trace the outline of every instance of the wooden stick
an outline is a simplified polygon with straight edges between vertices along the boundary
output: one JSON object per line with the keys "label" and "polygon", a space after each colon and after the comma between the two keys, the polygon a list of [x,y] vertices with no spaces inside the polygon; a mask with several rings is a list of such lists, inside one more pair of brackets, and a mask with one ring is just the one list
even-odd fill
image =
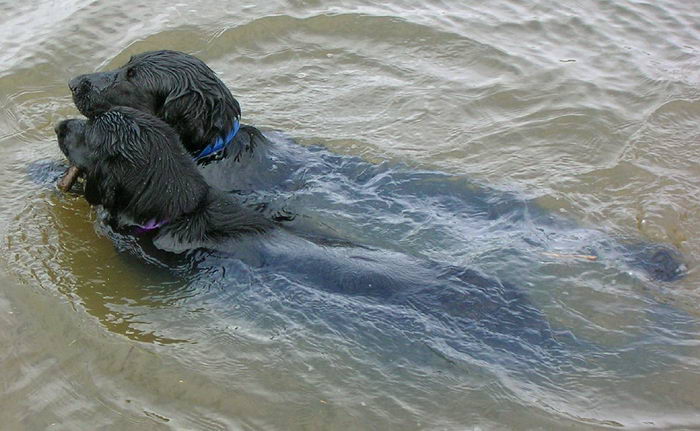
{"label": "wooden stick", "polygon": [[61,177],[57,183],[57,188],[63,192],[68,192],[77,179],[81,172],[79,168],[73,165],[71,165],[62,178]]}

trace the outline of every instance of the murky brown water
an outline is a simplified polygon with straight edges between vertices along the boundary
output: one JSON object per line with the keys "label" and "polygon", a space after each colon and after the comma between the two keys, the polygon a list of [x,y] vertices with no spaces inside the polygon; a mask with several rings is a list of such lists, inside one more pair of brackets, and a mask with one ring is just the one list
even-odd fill
{"label": "murky brown water", "polygon": [[[675,284],[607,285],[590,273],[568,278],[565,290],[533,293],[551,320],[601,344],[623,345],[645,320],[642,297],[668,305],[699,323],[700,182],[700,2],[661,1],[641,4],[604,1],[549,3],[442,1],[429,5],[401,1],[391,4],[300,1],[254,5],[202,1],[195,5],[155,0],[136,7],[120,2],[30,0],[0,3],[0,234],[0,429],[585,429],[601,427],[700,429],[700,331],[685,328],[681,339],[671,329],[653,345],[655,366],[608,371],[530,386],[528,381],[510,381],[507,370],[476,364],[464,372],[407,366],[398,358],[357,352],[342,339],[326,339],[289,328],[251,324],[244,312],[231,316],[217,304],[217,298],[168,274],[155,273],[121,257],[108,240],[95,232],[93,212],[81,198],[60,195],[29,180],[25,168],[31,161],[61,157],[53,136],[54,122],[77,114],[65,83],[74,75],[118,66],[136,52],[165,48],[194,53],[216,69],[241,103],[246,123],[286,131],[304,145],[320,144],[336,152],[459,174],[535,197],[543,206],[604,230],[674,245],[683,252],[690,272]],[[226,326],[216,326],[217,315],[226,315]]]}

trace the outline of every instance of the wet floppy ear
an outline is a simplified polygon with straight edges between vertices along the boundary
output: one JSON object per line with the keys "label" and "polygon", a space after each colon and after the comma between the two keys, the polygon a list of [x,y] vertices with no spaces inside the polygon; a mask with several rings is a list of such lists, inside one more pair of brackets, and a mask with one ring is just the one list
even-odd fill
{"label": "wet floppy ear", "polygon": [[193,211],[202,201],[206,196],[206,188],[205,184],[193,166],[189,169],[190,159],[180,161],[173,157],[164,156],[156,160],[152,160],[139,193],[133,196],[130,207],[144,209],[148,208],[151,217],[170,220]]}
{"label": "wet floppy ear", "polygon": [[[222,98],[216,98],[213,102],[212,111],[214,114],[212,117],[212,125],[215,130],[225,131],[227,132],[232,127],[233,119],[229,118],[227,114],[225,102]],[[228,121],[232,124],[227,124]]]}
{"label": "wet floppy ear", "polygon": [[85,196],[86,200],[92,205],[102,205],[106,208],[112,208],[115,204],[115,188],[116,184],[109,180],[109,176],[103,174],[102,169],[99,168],[93,169],[86,175]]}
{"label": "wet floppy ear", "polygon": [[[135,163],[145,157],[145,152],[149,149],[145,147],[141,129],[137,123],[126,118],[120,112],[109,112],[102,116],[91,128],[87,137],[89,144],[89,151],[99,159],[105,160],[110,159],[122,159]],[[100,170],[100,166],[96,166],[96,170]]]}
{"label": "wet floppy ear", "polygon": [[[202,134],[205,124],[201,124],[193,129],[192,125],[205,121],[209,116],[209,112],[207,108],[208,98],[199,88],[188,83],[187,79],[183,77],[166,76],[160,84],[163,88],[162,95],[160,99],[160,107],[159,116],[176,128],[180,125],[188,126],[190,133]],[[196,136],[195,139],[201,139],[201,136]]]}

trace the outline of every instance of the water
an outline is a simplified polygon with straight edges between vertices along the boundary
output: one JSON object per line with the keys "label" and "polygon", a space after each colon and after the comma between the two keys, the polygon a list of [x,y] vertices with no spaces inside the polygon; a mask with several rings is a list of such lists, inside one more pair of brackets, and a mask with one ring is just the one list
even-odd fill
{"label": "water", "polygon": [[[141,6],[92,2],[3,2],[0,23],[0,167],[0,280],[0,419],[7,429],[492,429],[699,428],[698,298],[699,215],[700,59],[698,52],[700,7],[693,2],[540,4],[449,2],[420,5],[397,1],[390,5],[299,2],[239,5],[168,3],[157,0]],[[444,172],[455,176],[455,190],[485,184],[553,214],[576,220],[583,231],[678,247],[689,269],[684,279],[670,283],[652,282],[636,269],[613,263],[564,260],[523,251],[519,236],[510,237],[485,222],[410,199],[401,218],[373,219],[361,199],[315,220],[370,244],[433,260],[464,265],[518,286],[556,331],[575,337],[561,352],[532,344],[531,357],[491,346],[472,334],[454,333],[428,319],[412,325],[398,326],[397,307],[293,285],[272,274],[210,261],[199,273],[186,275],[156,269],[118,252],[83,199],[57,193],[29,179],[26,168],[31,162],[62,159],[52,132],[55,121],[77,115],[65,83],[77,74],[119,66],[135,53],[160,47],[194,53],[213,67],[243,105],[244,122],[283,132],[307,148],[325,148],[335,155],[352,156],[386,169]]]}

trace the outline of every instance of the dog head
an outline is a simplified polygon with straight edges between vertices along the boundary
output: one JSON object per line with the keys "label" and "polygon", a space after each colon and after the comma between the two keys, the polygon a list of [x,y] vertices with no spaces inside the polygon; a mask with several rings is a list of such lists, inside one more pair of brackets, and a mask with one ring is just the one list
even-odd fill
{"label": "dog head", "polygon": [[143,53],[133,57],[123,66],[111,71],[81,75],[68,82],[75,105],[85,117],[93,118],[117,106],[127,106],[159,117],[175,128],[187,150],[195,156],[217,138],[226,136],[241,113],[239,105],[225,85],[205,63],[190,55],[179,52],[163,50]]}
{"label": "dog head", "polygon": [[114,216],[124,217],[137,224],[146,225],[153,221],[168,221],[193,211],[206,199],[208,187],[199,173],[194,163],[181,146],[178,135],[165,123],[149,114],[127,107],[115,107],[88,120],[71,119],[63,121],[55,127],[59,146],[70,162],[86,172],[85,198],[93,205],[101,205]]}
{"label": "dog head", "polygon": [[90,159],[91,154],[85,140],[85,128],[87,121],[78,119],[68,119],[58,123],[54,129],[58,139],[59,147],[72,164],[84,171],[93,163]]}

